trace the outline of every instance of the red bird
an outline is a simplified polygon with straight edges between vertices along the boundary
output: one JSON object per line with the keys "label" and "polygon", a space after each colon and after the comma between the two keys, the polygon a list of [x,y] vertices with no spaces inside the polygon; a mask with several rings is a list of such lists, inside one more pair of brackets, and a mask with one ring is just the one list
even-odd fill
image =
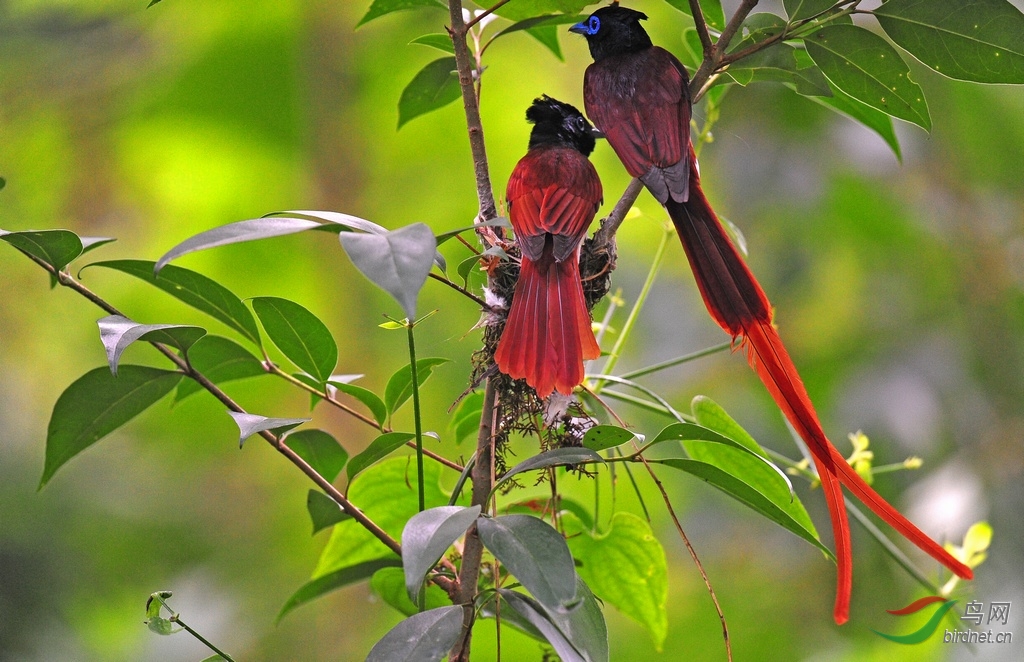
{"label": "red bird", "polygon": [[556,391],[567,395],[584,380],[583,362],[600,356],[583,293],[579,269],[579,248],[602,201],[602,188],[596,170],[587,158],[596,145],[592,127],[576,108],[546,96],[535,99],[525,116],[533,125],[527,153],[517,164],[509,180],[506,195],[511,223],[523,256],[507,322],[494,357],[499,369],[515,379],[525,379],[541,399]]}
{"label": "red bird", "polygon": [[684,248],[704,302],[714,320],[746,349],[749,361],[785,415],[811,450],[828,506],[835,539],[838,574],[834,619],[839,625],[847,621],[852,584],[852,562],[850,536],[842,489],[844,485],[873,511],[914,544],[961,577],[970,580],[974,574],[876,493],[851,467],[827,439],[802,382],[772,322],[772,308],[764,292],[729,239],[702,191],[690,137],[691,100],[686,69],[671,53],[654,45],[639,22],[648,16],[614,4],[598,10],[569,29],[586,37],[594,63],[587,68],[584,81],[585,109],[597,128],[602,131],[629,173],[640,180],[669,213]]}

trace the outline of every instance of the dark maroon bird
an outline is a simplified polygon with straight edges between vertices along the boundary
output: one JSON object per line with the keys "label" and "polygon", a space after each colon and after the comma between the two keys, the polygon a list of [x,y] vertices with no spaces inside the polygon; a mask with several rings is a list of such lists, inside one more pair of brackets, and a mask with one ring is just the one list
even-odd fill
{"label": "dark maroon bird", "polygon": [[712,318],[747,350],[748,360],[813,455],[828,506],[835,539],[838,575],[834,620],[841,625],[847,618],[853,577],[849,527],[844,504],[843,485],[906,538],[961,577],[972,579],[972,571],[919,529],[874,491],[853,469],[827,439],[799,375],[774,326],[772,305],[729,239],[702,190],[689,133],[691,106],[687,72],[676,57],[652,43],[639,21],[647,15],[613,4],[597,11],[569,29],[586,37],[594,63],[587,68],[584,81],[585,110],[598,129],[603,132],[629,173],[640,180],[669,213],[687,255],[699,289]]}
{"label": "dark maroon bird", "polygon": [[527,154],[518,162],[509,180],[506,195],[510,219],[522,254],[521,267],[506,324],[494,358],[500,370],[513,378],[524,379],[543,399],[556,390],[567,395],[584,380],[583,361],[596,358],[600,353],[584,298],[579,268],[580,245],[602,201],[602,188],[596,170],[587,158],[596,145],[592,127],[575,107],[543,95],[534,101],[525,116],[533,125]]}

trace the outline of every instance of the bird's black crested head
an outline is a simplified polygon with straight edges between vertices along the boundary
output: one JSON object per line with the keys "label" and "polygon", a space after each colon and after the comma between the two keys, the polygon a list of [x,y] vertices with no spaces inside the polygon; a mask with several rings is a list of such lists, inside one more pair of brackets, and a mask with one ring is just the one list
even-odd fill
{"label": "bird's black crested head", "polygon": [[619,6],[617,1],[610,5],[597,10],[586,20],[571,26],[570,31],[585,36],[593,59],[597,61],[609,56],[640,51],[653,46],[650,38],[639,22],[648,18],[644,13]]}
{"label": "bird's black crested head", "polygon": [[571,105],[552,98],[545,94],[533,101],[532,105],[526,111],[526,120],[534,125],[530,135],[529,149],[544,145],[561,145],[573,148],[588,157],[595,147],[595,136],[593,128],[578,109]]}

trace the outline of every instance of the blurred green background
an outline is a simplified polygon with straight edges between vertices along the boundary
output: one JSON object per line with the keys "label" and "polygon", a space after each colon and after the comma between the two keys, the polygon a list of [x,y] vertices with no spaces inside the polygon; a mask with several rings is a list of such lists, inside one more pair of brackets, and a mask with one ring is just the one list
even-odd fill
{"label": "blurred green background", "polygon": [[[745,232],[752,267],[777,308],[777,321],[832,439],[847,454],[846,434],[861,429],[871,437],[877,465],[922,455],[924,469],[879,477],[875,485],[935,538],[959,541],[969,524],[987,518],[996,530],[990,554],[964,599],[1012,602],[1009,629],[1024,642],[1022,438],[1024,419],[1024,90],[952,82],[914,64],[914,74],[929,96],[933,133],[900,124],[902,165],[876,135],[776,86],[732,90],[701,165],[711,203]],[[428,10],[393,15],[354,30],[369,1],[167,0],[146,11],[145,0],[0,0],[0,177],[0,227],[10,230],[61,228],[119,239],[89,258],[156,258],[177,242],[206,228],[283,209],[330,209],[364,217],[392,228],[422,220],[439,232],[471,223],[477,204],[461,103],[414,120],[396,133],[398,97],[415,72],[441,53],[407,42],[423,33],[444,31],[445,12]],[[166,400],[76,459],[38,493],[48,415],[59,393],[82,373],[105,362],[94,323],[103,313],[69,291],[49,291],[45,274],[8,246],[0,250],[0,660],[199,660],[205,650],[185,634],[158,638],[142,625],[148,593],[169,588],[184,619],[241,660],[358,660],[400,617],[360,585],[337,591],[273,624],[279,607],[309,576],[327,534],[310,539],[304,477],[257,439],[238,451],[234,424],[212,398],[200,394],[172,408]],[[665,475],[674,503],[723,604],[737,660],[1021,659],[1024,644],[968,647],[939,642],[899,647],[871,633],[908,631],[911,626],[884,613],[925,594],[861,529],[854,530],[856,568],[851,623],[839,629],[831,620],[835,568],[807,545],[695,480]],[[224,282],[240,296],[281,295],[304,304],[328,323],[341,346],[338,372],[367,374],[360,383],[381,392],[389,374],[407,361],[404,335],[376,328],[397,306],[354,271],[331,235],[316,233],[190,255],[179,263]],[[564,63],[523,32],[498,42],[487,54],[482,110],[496,192],[527,145],[524,109],[541,92],[581,105],[581,78],[589,57],[582,39],[562,36]],[[720,628],[705,589],[654,492],[645,492],[670,566],[669,637],[660,654],[640,626],[608,608],[613,659],[724,659]],[[707,347],[724,339],[704,309],[675,240],[620,371]],[[696,393],[712,396],[767,446],[798,457],[777,410],[741,357],[719,354],[648,379],[681,410]],[[449,440],[447,408],[466,386],[478,312],[448,289],[427,284],[420,307],[442,311],[421,327],[419,354],[451,357],[429,384],[425,427],[440,431],[449,457],[469,454]],[[102,269],[89,269],[83,281],[138,321],[200,323],[220,334],[227,330],[144,284]],[[638,204],[644,214],[621,229],[615,283],[632,302],[662,231],[663,213],[646,193]],[[234,383],[228,389],[247,409],[270,416],[306,416],[308,398],[266,378]],[[653,40],[679,53],[687,18],[661,1],[633,2],[649,14]],[[320,407],[313,416],[354,454],[373,439],[359,424]],[[628,180],[610,149],[602,143],[594,156],[611,207]],[[538,643],[503,630],[503,659],[541,659]],[[819,492],[797,488],[828,541],[828,520]],[[622,407],[628,420],[649,435],[668,422]],[[477,658],[491,659],[494,628],[477,629]],[[124,360],[160,365],[153,351],[136,346]],[[635,496],[624,490],[618,507],[639,513]],[[468,254],[453,242],[445,247],[451,264]],[[936,564],[914,556],[936,578]],[[519,458],[536,450],[523,442]]]}

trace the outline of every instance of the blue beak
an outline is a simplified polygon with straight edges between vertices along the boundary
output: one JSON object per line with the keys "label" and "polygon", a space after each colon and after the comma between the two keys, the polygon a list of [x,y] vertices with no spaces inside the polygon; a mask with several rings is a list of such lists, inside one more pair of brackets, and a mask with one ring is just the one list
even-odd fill
{"label": "blue beak", "polygon": [[585,22],[581,22],[571,26],[569,29],[570,32],[580,34],[585,36],[589,34],[589,29]]}

